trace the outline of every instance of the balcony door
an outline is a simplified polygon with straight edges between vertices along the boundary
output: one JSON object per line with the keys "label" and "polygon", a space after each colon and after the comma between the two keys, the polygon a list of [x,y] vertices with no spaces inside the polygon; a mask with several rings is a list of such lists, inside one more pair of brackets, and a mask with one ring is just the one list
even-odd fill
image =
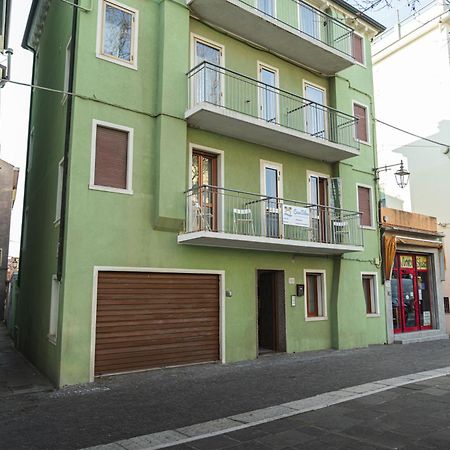
{"label": "balcony door", "polygon": [[217,162],[217,155],[207,153],[194,150],[192,154],[192,172],[191,181],[192,185],[191,206],[191,219],[193,223],[193,229],[201,231],[217,231],[218,215],[217,213],[218,209],[217,205],[218,201],[217,183],[218,179]]}
{"label": "balcony door", "polygon": [[262,191],[263,197],[262,202],[263,206],[262,213],[262,220],[266,236],[275,238],[282,237],[282,228],[281,223],[282,213],[281,209],[282,205],[281,199],[282,195],[282,166],[275,163],[263,162],[263,168]]}
{"label": "balcony door", "polygon": [[312,205],[316,205],[311,208],[311,224],[313,231],[313,240],[320,242],[328,242],[329,228],[330,221],[329,214],[329,197],[328,193],[329,187],[329,180],[327,177],[323,177],[319,175],[309,175],[309,195],[310,197],[309,201]]}
{"label": "balcony door", "polygon": [[321,18],[318,12],[314,9],[308,5],[303,3],[299,3],[299,17],[300,31],[316,39],[320,39],[320,30]]}
{"label": "balcony door", "polygon": [[310,135],[321,138],[326,138],[326,116],[325,112],[326,98],[325,90],[316,86],[306,83],[305,84],[305,97],[308,102],[305,108],[305,131]]}
{"label": "balcony door", "polygon": [[223,77],[221,69],[223,52],[222,48],[196,38],[194,42],[195,53],[194,58],[194,66],[196,67],[203,62],[211,63],[211,65],[205,65],[199,68],[194,77],[194,95],[195,103],[206,102],[221,106],[223,98]]}
{"label": "balcony door", "polygon": [[278,109],[278,96],[277,92],[278,82],[278,70],[263,65],[259,65],[259,79],[260,83],[259,90],[259,98],[260,118],[268,122],[277,123]]}
{"label": "balcony door", "polygon": [[257,2],[257,9],[268,15],[272,17],[275,17],[275,0],[256,0]]}

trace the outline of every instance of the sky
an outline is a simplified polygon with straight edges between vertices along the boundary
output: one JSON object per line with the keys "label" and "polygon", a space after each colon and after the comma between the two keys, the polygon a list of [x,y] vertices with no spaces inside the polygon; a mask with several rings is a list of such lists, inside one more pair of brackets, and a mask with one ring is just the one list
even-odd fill
{"label": "sky", "polygon": [[[16,202],[12,214],[9,256],[19,256],[23,197],[26,166],[26,160],[30,88],[8,84],[0,92],[0,158],[20,168],[19,183]],[[21,42],[32,0],[12,0],[12,6],[10,26],[9,45],[14,51],[12,62],[11,75],[12,80],[30,83],[32,67],[32,52],[22,49]],[[390,29],[396,22],[398,9],[401,20],[412,13],[408,0],[383,0],[376,6],[365,13]],[[430,0],[423,0],[417,3],[416,8],[419,9],[429,3]],[[351,3],[357,6],[356,0],[350,0]]]}

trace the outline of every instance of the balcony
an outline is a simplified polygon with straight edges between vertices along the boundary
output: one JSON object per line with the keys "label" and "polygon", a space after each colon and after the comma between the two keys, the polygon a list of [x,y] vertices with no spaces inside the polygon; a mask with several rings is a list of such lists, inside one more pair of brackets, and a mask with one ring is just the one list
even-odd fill
{"label": "balcony", "polygon": [[327,75],[332,75],[355,64],[355,60],[352,54],[353,30],[338,20],[328,15],[300,0],[278,0],[274,7],[270,1],[262,2],[255,0],[188,0],[188,5],[193,13],[204,21],[211,23],[227,31],[260,45],[301,64]]}
{"label": "balcony", "polygon": [[186,192],[186,228],[178,237],[178,243],[194,245],[268,251],[321,255],[334,255],[363,250],[363,235],[360,223],[360,213],[326,206],[321,206],[234,190],[205,185],[191,189]]}
{"label": "balcony", "polygon": [[257,144],[324,161],[335,162],[359,155],[359,144],[354,138],[354,128],[357,122],[355,117],[317,103],[208,62],[202,62],[188,73],[189,101],[189,108],[185,115],[189,126],[202,129]]}

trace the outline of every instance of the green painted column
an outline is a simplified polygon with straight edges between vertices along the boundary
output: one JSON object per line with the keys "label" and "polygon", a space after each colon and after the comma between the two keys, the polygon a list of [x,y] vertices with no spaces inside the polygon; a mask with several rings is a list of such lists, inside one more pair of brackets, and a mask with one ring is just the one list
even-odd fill
{"label": "green painted column", "polygon": [[187,85],[186,76],[189,66],[189,11],[181,1],[164,0],[160,2],[159,19],[159,67],[157,93],[157,118],[155,138],[156,160],[154,175],[156,184],[155,193],[155,214],[154,225],[156,229],[180,231],[184,218],[184,197],[183,193],[186,187],[187,150],[186,142],[187,136],[187,126],[184,116],[187,104]]}

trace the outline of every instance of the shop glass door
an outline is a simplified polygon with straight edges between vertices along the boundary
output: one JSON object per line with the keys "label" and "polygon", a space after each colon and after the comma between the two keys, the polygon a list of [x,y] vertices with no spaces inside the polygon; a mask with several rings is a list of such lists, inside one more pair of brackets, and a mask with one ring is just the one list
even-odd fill
{"label": "shop glass door", "polygon": [[397,255],[391,281],[393,328],[395,333],[416,331],[432,328],[431,315],[431,300],[429,284],[428,263],[428,256],[407,255]]}

